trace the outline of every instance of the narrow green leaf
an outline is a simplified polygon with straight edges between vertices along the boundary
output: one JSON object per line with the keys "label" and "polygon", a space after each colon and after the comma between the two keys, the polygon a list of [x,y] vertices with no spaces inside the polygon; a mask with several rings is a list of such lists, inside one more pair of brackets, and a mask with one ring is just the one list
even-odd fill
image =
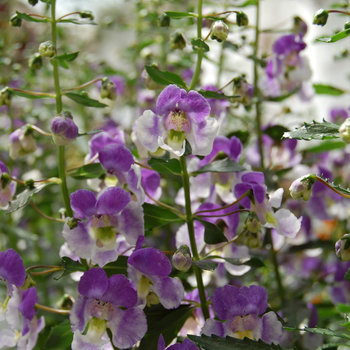
{"label": "narrow green leaf", "polygon": [[192,38],[191,43],[195,52],[199,50],[198,49],[199,47],[203,49],[204,52],[206,52],[210,51],[210,49],[208,45],[201,39],[197,38],[199,39],[193,39]]}
{"label": "narrow green leaf", "polygon": [[228,158],[225,158],[225,159],[212,162],[202,167],[198,170],[192,173],[191,172],[191,176],[195,176],[199,174],[210,172],[222,173],[239,172],[247,170],[239,164],[235,162],[235,161]]}
{"label": "narrow green leaf", "polygon": [[202,89],[198,91],[203,97],[211,99],[228,100],[239,98],[242,97],[239,95],[235,95],[227,96],[223,93],[220,93],[215,91],[203,90]]}
{"label": "narrow green leaf", "polygon": [[313,140],[311,139],[319,140],[332,139],[336,138],[340,138],[339,131],[339,125],[328,122],[324,120],[322,122],[318,122],[314,121],[311,123],[304,123],[303,127],[297,128],[293,131],[284,133],[283,138],[286,138],[302,140]]}
{"label": "narrow green leaf", "polygon": [[184,220],[179,217],[174,213],[162,207],[157,206],[146,203],[144,203],[143,206],[144,211],[145,229],[147,230],[156,227],[164,226],[165,225],[174,222],[184,222]]}
{"label": "narrow green leaf", "polygon": [[263,132],[274,140],[278,142],[279,140],[280,142],[282,138],[284,133],[289,132],[289,129],[285,128],[284,126],[278,125],[273,125],[275,126],[270,126],[266,128]]}
{"label": "narrow green leaf", "polygon": [[263,98],[264,101],[275,102],[280,102],[285,100],[293,95],[300,90],[299,89],[299,88],[294,89],[294,90],[287,94],[275,97],[271,97],[267,96]]}
{"label": "narrow green leaf", "polygon": [[292,331],[305,331],[310,333],[326,335],[327,336],[337,337],[340,338],[350,340],[350,334],[341,332],[333,331],[327,328],[311,328],[305,327],[302,329],[295,327],[284,327],[285,330]]}
{"label": "narrow green leaf", "polygon": [[104,130],[95,129],[93,129],[85,133],[79,134],[78,133],[78,137],[83,136],[85,136],[94,135],[103,131]]}
{"label": "narrow green leaf", "polygon": [[64,93],[64,97],[65,96],[82,105],[92,107],[99,108],[103,108],[108,106],[98,101],[82,95],[74,93]]}
{"label": "narrow green leaf", "polygon": [[341,89],[329,85],[317,84],[313,84],[314,89],[316,94],[325,94],[330,95],[337,96],[341,95],[345,93],[345,91]]}
{"label": "narrow green leaf", "polygon": [[71,321],[67,320],[53,327],[52,328],[49,335],[48,339],[45,345],[45,349],[56,350],[60,350],[68,348],[70,348],[71,345],[73,340],[73,335],[70,322]]}
{"label": "narrow green leaf", "polygon": [[209,256],[208,259],[222,259],[234,265],[238,266],[245,265],[257,268],[262,267],[266,266],[265,265],[260,259],[255,257],[249,258],[240,258],[242,259],[234,258],[229,258],[218,256]]}
{"label": "narrow green leaf", "polygon": [[229,241],[227,239],[219,227],[209,222],[197,217],[194,217],[194,220],[196,220],[200,222],[205,228],[204,241],[208,244],[216,244]]}
{"label": "narrow green leaf", "polygon": [[49,20],[45,18],[43,18],[32,16],[34,17],[27,15],[29,14],[23,13],[19,13],[21,12],[16,11],[17,17],[23,20],[25,20],[31,22],[40,22],[45,23],[49,22]]}
{"label": "narrow green leaf", "polygon": [[71,23],[79,25],[87,25],[85,24],[92,25],[98,25],[93,20],[86,18],[76,18],[72,19],[62,19],[56,22],[59,23]]}
{"label": "narrow green leaf", "polygon": [[339,303],[337,305],[338,310],[342,313],[350,313],[350,306],[349,304]]}
{"label": "narrow green leaf", "polygon": [[347,29],[343,31],[333,35],[334,36],[325,36],[318,38],[315,39],[318,41],[319,41],[327,43],[332,43],[338,41],[347,37],[350,36],[350,29]]}
{"label": "narrow green leaf", "polygon": [[243,3],[244,4],[239,5],[235,5],[235,7],[240,7],[255,6],[258,4],[259,0],[248,0]]}
{"label": "narrow green leaf", "polygon": [[120,274],[127,275],[127,266],[128,257],[126,256],[119,256],[117,260],[114,262],[109,263],[104,266],[103,268],[106,273],[108,277],[108,278],[115,274]]}
{"label": "narrow green leaf", "polygon": [[187,86],[180,76],[177,75],[177,74],[166,71],[161,71],[151,66],[145,66],[146,71],[153,80],[155,82],[158,84],[163,85],[175,84],[179,86],[180,87],[187,89]]}
{"label": "narrow green leaf", "polygon": [[174,19],[178,19],[192,17],[197,17],[197,15],[193,13],[184,12],[166,11],[167,12],[163,12],[171,18]]}
{"label": "narrow green leaf", "polygon": [[336,149],[340,149],[345,148],[346,144],[342,141],[339,141],[327,140],[325,141],[324,141],[318,145],[307,149],[308,152],[315,153],[325,152]]}
{"label": "narrow green leaf", "polygon": [[95,178],[99,178],[107,172],[105,171],[100,163],[93,163],[91,164],[85,165],[77,169],[74,173],[68,175],[78,180],[81,180]]}
{"label": "narrow green leaf", "polygon": [[204,270],[213,271],[218,267],[218,263],[212,262],[214,261],[203,260],[199,260],[192,263],[194,264],[199,267],[199,268]]}
{"label": "narrow green leaf", "polygon": [[64,269],[62,274],[58,277],[53,279],[57,280],[61,279],[61,278],[71,274],[78,271],[83,272],[86,270],[78,261],[75,261],[67,257],[62,257],[61,261]]}
{"label": "narrow green leaf", "polygon": [[160,173],[177,175],[181,175],[181,166],[178,160],[176,159],[171,159],[167,161],[166,161],[162,159],[155,158],[151,158],[148,162],[148,163],[152,168],[154,170]]}
{"label": "narrow green leaf", "polygon": [[267,350],[285,350],[278,345],[265,343],[261,340],[257,341],[246,338],[242,339],[238,339],[227,336],[226,338],[222,338],[215,335],[212,335],[211,337],[204,335],[200,336],[188,335],[188,338],[197,345],[205,350]]}
{"label": "narrow green leaf", "polygon": [[13,94],[17,96],[29,99],[34,99],[51,98],[55,98],[53,94],[53,96],[49,96],[33,95],[29,93],[18,91],[10,89]]}
{"label": "narrow green leaf", "polygon": [[41,184],[36,187],[32,188],[27,188],[22,192],[18,194],[14,200],[10,201],[8,209],[6,210],[6,214],[8,214],[18,210],[26,206],[29,202],[32,196],[40,191],[45,187],[53,183],[39,183]]}
{"label": "narrow green leaf", "polygon": [[61,55],[53,57],[52,59],[57,59],[67,61],[69,62],[75,60],[79,54],[79,50],[78,52],[71,53],[69,54],[65,53]]}

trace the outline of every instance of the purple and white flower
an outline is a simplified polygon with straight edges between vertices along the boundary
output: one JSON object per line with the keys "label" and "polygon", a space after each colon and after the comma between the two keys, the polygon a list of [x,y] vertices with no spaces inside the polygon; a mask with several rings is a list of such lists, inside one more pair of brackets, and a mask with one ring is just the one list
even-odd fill
{"label": "purple and white flower", "polygon": [[10,146],[9,155],[12,159],[16,159],[20,156],[23,156],[30,153],[35,152],[36,148],[36,143],[34,138],[32,134],[32,129],[28,127],[24,126],[24,127],[18,129],[11,133],[9,137]]}
{"label": "purple and white flower", "polygon": [[51,123],[51,127],[52,135],[54,143],[58,146],[65,146],[70,144],[77,138],[78,134],[78,126],[74,123],[73,118],[70,112],[63,111],[60,115],[52,119]]}
{"label": "purple and white flower", "polygon": [[[16,182],[14,181],[7,181],[5,182],[3,178],[1,182],[0,180],[0,207],[1,209],[5,209],[7,208],[9,203],[14,195],[16,191]],[[2,174],[6,173],[9,174],[9,173],[8,169],[4,163],[0,161],[0,178],[1,180]]]}

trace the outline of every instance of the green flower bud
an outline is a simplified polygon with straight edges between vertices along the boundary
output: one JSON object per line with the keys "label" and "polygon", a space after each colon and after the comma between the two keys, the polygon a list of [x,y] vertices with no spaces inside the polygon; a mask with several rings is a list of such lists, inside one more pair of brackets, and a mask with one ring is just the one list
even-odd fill
{"label": "green flower bud", "polygon": [[11,105],[12,93],[11,89],[8,87],[6,87],[0,91],[0,107],[4,105],[10,106]]}
{"label": "green flower bud", "polygon": [[247,26],[249,24],[249,20],[247,15],[243,12],[237,12],[236,16],[236,20],[237,24],[239,27],[243,26]]}
{"label": "green flower bud", "polygon": [[250,212],[248,215],[248,216],[243,227],[245,229],[246,229],[252,233],[254,233],[258,232],[261,228],[261,223],[258,217],[255,212]]}
{"label": "green flower bud", "polygon": [[344,30],[350,29],[350,21],[349,21],[345,23],[344,26]]}
{"label": "green flower bud", "polygon": [[210,36],[212,40],[217,40],[218,42],[222,42],[226,40],[228,36],[229,32],[229,28],[226,23],[222,22],[224,21],[219,20],[214,23],[211,30],[211,34]]}
{"label": "green flower bud", "polygon": [[9,174],[5,172],[3,172],[1,176],[0,181],[1,186],[3,189],[9,184],[11,180]]}
{"label": "green flower bud", "polygon": [[14,15],[10,18],[10,25],[14,27],[21,27],[22,21],[22,19],[16,14]]}
{"label": "green flower bud", "polygon": [[28,0],[28,2],[31,6],[35,6],[38,2],[40,0]]}
{"label": "green flower bud", "polygon": [[83,18],[87,18],[91,20],[94,20],[94,16],[91,11],[83,11],[79,13],[80,17]]}
{"label": "green flower bud", "polygon": [[66,293],[57,301],[56,306],[58,309],[71,310],[72,307],[74,302],[74,298],[68,294]]}
{"label": "green flower bud", "polygon": [[172,259],[173,264],[176,269],[180,271],[186,271],[190,268],[192,264],[192,260],[190,251],[188,246],[186,245],[181,245],[177,250],[173,256]]}
{"label": "green flower bud", "polygon": [[244,238],[243,244],[246,246],[247,246],[252,249],[256,249],[261,247],[262,245],[262,232],[260,231],[256,231],[258,232],[247,232]]}
{"label": "green flower bud", "polygon": [[169,27],[170,25],[170,17],[164,13],[159,16],[158,17],[158,25],[161,27]]}
{"label": "green flower bud", "polygon": [[29,68],[36,69],[40,69],[42,66],[42,56],[38,53],[36,53],[30,57],[29,60],[28,64]]}
{"label": "green flower bud", "polygon": [[111,80],[106,77],[102,79],[102,84],[100,94],[101,98],[107,98],[112,100],[116,100],[117,96],[117,93],[115,84]]}
{"label": "green flower bud", "polygon": [[310,198],[312,190],[312,187],[316,180],[315,181],[315,177],[312,173],[302,177],[295,180],[289,188],[291,197],[295,200],[296,200],[301,197],[302,198],[306,201]]}
{"label": "green flower bud", "polygon": [[185,48],[186,44],[185,38],[184,37],[182,33],[178,32],[176,32],[176,33],[172,35],[170,41],[170,45],[172,49],[178,49],[182,50]]}
{"label": "green flower bud", "polygon": [[39,52],[42,57],[46,57],[51,58],[55,55],[55,46],[53,42],[51,41],[44,41],[46,42],[42,42],[39,46]]}
{"label": "green flower bud", "polygon": [[34,188],[34,181],[33,179],[29,179],[24,181],[25,185],[26,186],[30,188]]}
{"label": "green flower bud", "polygon": [[340,136],[343,141],[348,144],[350,143],[350,118],[347,118],[344,122],[340,127],[339,130]]}
{"label": "green flower bud", "polygon": [[66,221],[66,222],[68,226],[71,230],[77,227],[78,225],[78,220],[75,218],[68,218]]}
{"label": "green flower bud", "polygon": [[329,12],[324,9],[319,9],[315,14],[313,18],[313,24],[323,26],[327,23]]}

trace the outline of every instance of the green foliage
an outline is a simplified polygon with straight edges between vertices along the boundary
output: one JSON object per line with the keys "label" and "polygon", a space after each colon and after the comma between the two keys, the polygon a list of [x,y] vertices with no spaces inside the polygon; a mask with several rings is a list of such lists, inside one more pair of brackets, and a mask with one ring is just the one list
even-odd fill
{"label": "green foliage", "polygon": [[13,95],[17,95],[17,96],[29,99],[34,99],[51,98],[55,98],[55,96],[53,94],[52,96],[46,95],[34,95],[29,92],[21,91],[17,91],[10,88],[9,90],[10,90]]}
{"label": "green foliage", "polygon": [[274,97],[268,97],[270,96],[263,97],[264,102],[265,101],[274,102],[281,102],[285,100],[293,95],[299,91],[299,88],[297,88],[295,89],[289,93],[280,96]]}
{"label": "green foliage", "polygon": [[338,303],[337,306],[338,310],[342,313],[350,313],[350,305],[341,303]]}
{"label": "green foliage", "polygon": [[244,167],[237,163],[235,161],[228,158],[226,158],[222,160],[215,161],[206,165],[195,171],[190,174],[192,176],[196,176],[196,175],[209,172],[222,173],[240,172],[246,170]]}
{"label": "green foliage", "polygon": [[257,268],[264,267],[265,265],[260,259],[255,257],[249,258],[229,258],[218,256],[209,256],[208,259],[222,259],[232,264],[237,266],[246,265],[248,266]]}
{"label": "green foliage", "polygon": [[275,141],[280,141],[282,138],[284,133],[289,132],[289,130],[285,127],[281,125],[274,125],[268,127],[264,130],[264,134],[268,135],[270,137]]}
{"label": "green foliage", "polygon": [[345,93],[345,91],[341,89],[329,85],[317,84],[313,84],[314,89],[316,94],[323,94],[337,96],[341,95]]}
{"label": "green foliage", "polygon": [[69,348],[70,349],[71,344],[73,340],[73,334],[71,329],[71,325],[68,319],[65,321],[53,327],[52,328],[49,334],[47,341],[45,345],[45,349],[56,350],[61,350]]}
{"label": "green foliage", "polygon": [[316,153],[327,152],[336,149],[340,149],[345,148],[346,144],[342,141],[339,141],[327,140],[320,143],[320,144],[313,147],[308,148],[307,151],[312,153]]}
{"label": "green foliage", "polygon": [[205,228],[204,241],[208,244],[216,244],[229,241],[227,239],[219,227],[214,224],[213,224],[198,217],[194,217],[194,219],[200,222]]}
{"label": "green foliage", "polygon": [[212,262],[214,261],[204,260],[197,260],[199,261],[194,261],[193,264],[194,264],[201,269],[210,271],[214,271],[218,266],[218,263]]}
{"label": "green foliage", "polygon": [[333,331],[327,328],[313,328],[305,327],[302,329],[300,329],[296,327],[284,327],[285,330],[292,331],[305,331],[310,333],[319,334],[345,339],[350,340],[350,333],[346,333],[335,331]]}
{"label": "green foliage", "polygon": [[127,266],[128,257],[126,256],[119,256],[117,260],[114,262],[109,263],[104,266],[103,268],[109,279],[112,275],[117,274],[122,274],[126,276],[127,276]]}
{"label": "green foliage", "polygon": [[70,174],[70,176],[78,180],[82,180],[94,178],[99,178],[107,172],[105,171],[100,163],[93,163],[91,164],[85,165],[77,169],[74,173]]}
{"label": "green foliage", "polygon": [[215,91],[203,90],[202,89],[198,91],[203,97],[211,99],[228,100],[234,99],[236,98],[240,98],[240,95],[237,95],[227,96],[223,93],[220,93]]}
{"label": "green foliage", "polygon": [[152,228],[163,226],[170,223],[179,222],[184,222],[184,220],[177,215],[171,211],[162,207],[161,207],[146,203],[143,204],[144,211],[145,229],[148,230]]}
{"label": "green foliage", "polygon": [[88,18],[76,18],[68,19],[64,18],[66,19],[61,19],[56,22],[59,23],[70,23],[80,25],[98,25],[94,21]]}
{"label": "green foliage", "polygon": [[338,33],[331,36],[325,36],[317,38],[316,40],[321,42],[330,43],[336,42],[345,38],[349,36],[350,36],[350,29],[348,29]]}
{"label": "green foliage", "polygon": [[201,39],[197,38],[199,39],[192,39],[191,42],[194,51],[197,52],[198,48],[202,48],[204,52],[206,52],[210,51],[210,49],[208,45]]}
{"label": "green foliage", "polygon": [[73,52],[75,53],[68,54],[66,53],[62,55],[53,57],[52,59],[56,59],[59,65],[60,66],[65,69],[69,69],[69,64],[68,66],[67,62],[70,62],[76,59],[79,53],[80,52]]}
{"label": "green foliage", "polygon": [[78,271],[83,272],[86,270],[83,265],[79,264],[81,263],[77,261],[75,261],[67,257],[62,257],[61,262],[62,260],[62,265],[64,269],[62,274],[54,280],[58,280],[70,274]]}
{"label": "green foliage", "polygon": [[162,85],[176,84],[180,87],[187,89],[187,85],[186,84],[182,79],[181,77],[174,73],[166,71],[161,71],[154,67],[150,66],[145,66],[146,71],[155,83]]}
{"label": "green foliage", "polygon": [[183,12],[168,11],[164,12],[166,15],[173,19],[179,19],[191,17],[197,17],[197,15],[193,13]]}
{"label": "green foliage", "polygon": [[78,134],[78,137],[85,136],[87,136],[94,135],[103,131],[103,130],[102,130],[95,129],[91,130],[85,133]]}
{"label": "green foliage", "polygon": [[83,95],[77,94],[75,93],[67,92],[63,95],[71,99],[79,104],[90,107],[101,108],[107,107],[107,105],[99,102],[100,101],[95,100]]}
{"label": "green foliage", "polygon": [[152,168],[154,170],[160,173],[167,174],[177,175],[181,175],[181,166],[178,160],[176,159],[165,160],[157,158],[151,158],[148,162],[148,163]]}
{"label": "green foliage", "polygon": [[38,17],[34,16],[33,17],[28,15],[29,14],[23,13],[19,13],[21,12],[16,11],[17,17],[23,20],[25,20],[31,22],[41,22],[45,23],[49,22],[49,19],[45,18]]}

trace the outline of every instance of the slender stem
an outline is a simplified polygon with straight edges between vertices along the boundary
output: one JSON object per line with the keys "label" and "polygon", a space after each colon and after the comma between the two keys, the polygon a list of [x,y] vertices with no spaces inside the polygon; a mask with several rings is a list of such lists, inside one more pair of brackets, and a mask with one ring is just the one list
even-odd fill
{"label": "slender stem", "polygon": [[196,307],[200,307],[200,303],[197,302],[193,300],[183,299],[184,302],[187,302],[196,306]]}
{"label": "slender stem", "polygon": [[49,20],[50,20],[50,18],[42,15],[36,14],[27,13],[26,15],[33,17],[38,17],[43,18]]}
{"label": "slender stem", "polygon": [[51,269],[39,272],[31,272],[31,276],[32,275],[38,276],[47,274],[55,272],[62,270],[63,270],[63,269],[62,265],[61,267]]}
{"label": "slender stem", "polygon": [[247,209],[240,209],[238,210],[224,214],[220,215],[196,215],[196,217],[225,217],[236,213],[245,212],[251,212],[251,210]]}
{"label": "slender stem", "polygon": [[[186,219],[188,230],[190,243],[193,257],[195,261],[200,259],[197,248],[194,229],[194,224],[192,214],[190,192],[190,188],[189,177],[187,169],[186,160],[186,156],[181,156],[180,161],[182,172],[183,184],[185,197]],[[195,265],[193,265],[196,277],[198,290],[200,299],[202,312],[205,319],[209,319],[209,311],[202,278],[202,273],[200,269]]]}
{"label": "slender stem", "polygon": [[332,190],[333,191],[341,196],[345,198],[350,198],[350,195],[347,195],[337,190],[324,180],[321,178],[317,176],[315,176],[315,180],[316,180],[322,183]]}
{"label": "slender stem", "polygon": [[256,7],[256,21],[255,34],[254,55],[255,59],[254,60],[254,95],[258,98],[255,105],[256,113],[256,123],[258,136],[258,140],[260,157],[260,161],[261,169],[264,170],[264,163],[263,144],[262,140],[261,119],[261,102],[259,97],[258,84],[258,64],[257,60],[259,47],[259,36],[260,32],[259,28],[260,6],[260,0],[258,0]]}
{"label": "slender stem", "polygon": [[79,86],[67,89],[62,90],[62,93],[69,92],[67,91],[79,90],[88,86],[97,82],[98,81],[100,81],[104,79],[102,78],[97,78],[99,79],[95,79],[84,84]]}
{"label": "slender stem", "polygon": [[26,184],[22,181],[17,179],[10,176],[5,176],[12,181],[14,181],[22,185],[24,185]]}
{"label": "slender stem", "polygon": [[[42,310],[50,312],[64,315],[68,315],[70,312],[70,310],[66,310],[58,309],[51,308],[40,304],[35,304],[35,307]],[[54,1],[56,0],[52,0]]]}
{"label": "slender stem", "polygon": [[142,164],[143,163],[136,162],[135,160],[135,164],[139,165],[139,166],[149,170],[154,170],[152,168]]}
{"label": "slender stem", "polygon": [[350,12],[338,10],[327,10],[328,13],[339,13],[344,14],[350,16]]}
{"label": "slender stem", "polygon": [[34,269],[43,268],[59,268],[62,266],[48,265],[35,265],[37,266],[32,266],[26,269],[26,271],[29,271]]}
{"label": "slender stem", "polygon": [[[73,212],[70,206],[69,194],[66,182],[65,165],[65,146],[58,146],[58,158],[59,172],[59,176],[61,180],[61,190],[66,210],[67,217],[73,217]],[[51,60],[53,67],[53,71],[54,81],[56,96],[56,110],[57,114],[60,114],[62,110],[62,98],[60,88],[58,69],[58,61],[54,59]],[[57,49],[56,16],[56,0],[51,0],[51,39],[54,44],[56,51],[55,55],[57,55]]]}
{"label": "slender stem", "polygon": [[56,95],[54,94],[40,92],[36,92],[25,90],[20,89],[16,88],[11,88],[11,90],[20,92],[35,96],[48,97],[52,98],[56,98]]}
{"label": "slender stem", "polygon": [[73,13],[69,13],[58,18],[57,19],[56,21],[58,21],[62,19],[71,15],[78,14],[80,14],[80,12],[71,12]]}
{"label": "slender stem", "polygon": [[[198,53],[196,66],[194,74],[190,85],[189,90],[193,90],[195,87],[198,80],[200,74],[201,66],[203,55],[203,48],[199,47],[198,48]],[[202,37],[202,17],[203,19],[202,10],[202,1],[204,0],[198,0],[198,7],[197,28],[197,36],[200,40]]]}
{"label": "slender stem", "polygon": [[216,90],[217,92],[222,90],[231,84],[235,78],[232,79],[226,84],[222,87]]}
{"label": "slender stem", "polygon": [[46,132],[38,127],[34,125],[30,125],[30,128],[45,136],[47,136],[51,137],[53,135],[50,133]]}
{"label": "slender stem", "polygon": [[145,191],[145,194],[153,201],[159,205],[174,212],[175,213],[180,214],[181,218],[182,217],[185,215],[180,211],[157,200],[152,197]]}
{"label": "slender stem", "polygon": [[65,223],[65,220],[61,219],[55,218],[48,216],[41,211],[36,205],[33,201],[30,201],[30,203],[35,210],[43,217],[49,220],[54,221],[61,222]]}

